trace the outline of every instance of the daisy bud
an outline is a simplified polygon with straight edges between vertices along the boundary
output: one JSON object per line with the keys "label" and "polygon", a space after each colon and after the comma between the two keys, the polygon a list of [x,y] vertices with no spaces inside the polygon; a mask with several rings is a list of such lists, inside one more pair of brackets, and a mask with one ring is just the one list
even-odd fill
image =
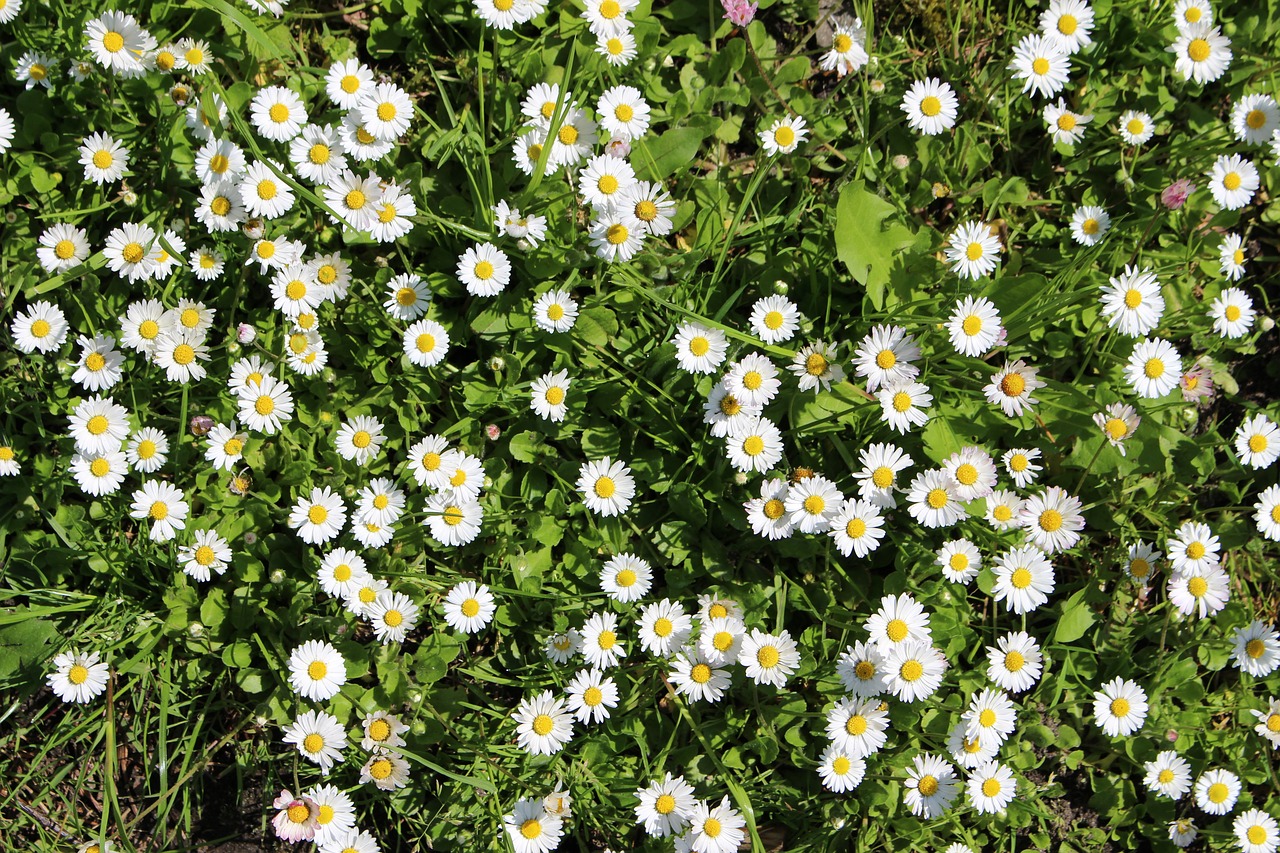
{"label": "daisy bud", "polygon": [[746,485],[749,479],[747,473],[743,472],[737,472],[734,478],[736,484],[741,486]]}
{"label": "daisy bud", "polygon": [[244,534],[243,539],[245,545],[250,546],[254,545],[258,542],[258,537],[256,533],[252,531],[249,531]]}
{"label": "daisy bud", "polygon": [[940,199],[948,197],[950,194],[950,186],[940,182],[935,182],[932,186],[932,194],[935,199]]}
{"label": "daisy bud", "polygon": [[900,154],[894,156],[891,162],[894,168],[900,170],[904,170],[910,165],[910,158],[906,155]]}
{"label": "daisy bud", "polygon": [[1263,316],[1260,321],[1259,326],[1262,331],[1266,332],[1270,331],[1275,327],[1275,323],[1274,319],[1268,316]]}
{"label": "daisy bud", "polygon": [[256,339],[257,335],[255,327],[246,323],[240,323],[237,328],[237,339],[240,344],[250,344]]}
{"label": "daisy bud", "polygon": [[126,205],[131,207],[136,205],[138,202],[138,197],[136,193],[129,189],[124,189],[120,194],[121,201]]}
{"label": "daisy bud", "polygon": [[383,256],[378,256],[373,260],[376,266],[383,269],[388,268],[389,264],[389,259]]}
{"label": "daisy bud", "polygon": [[505,360],[498,356],[495,356],[489,360],[488,366],[492,372],[499,372],[503,370],[505,366]]}
{"label": "daisy bud", "polygon": [[193,621],[188,625],[187,632],[190,637],[194,639],[197,639],[203,636],[205,632],[205,626],[201,623],[197,621]]}
{"label": "daisy bud", "polygon": [[501,435],[501,428],[494,424],[485,425],[485,433],[488,439],[492,441],[497,441]]}
{"label": "daisy bud", "polygon": [[885,85],[883,81],[878,79],[872,79],[869,85],[872,93],[877,95],[882,94],[885,90]]}
{"label": "daisy bud", "polygon": [[739,27],[745,27],[754,19],[758,6],[743,0],[721,0],[721,4],[725,11],[724,18]]}
{"label": "daisy bud", "polygon": [[191,96],[191,91],[186,86],[176,85],[169,90],[169,95],[174,104],[181,107],[185,107],[189,101]]}
{"label": "daisy bud", "polygon": [[1183,206],[1190,195],[1195,190],[1195,186],[1188,179],[1179,179],[1164,190],[1161,195],[1161,202],[1168,210],[1178,210]]}
{"label": "daisy bud", "polygon": [[[269,577],[269,582],[275,585],[279,585],[283,583],[285,579],[285,572],[281,569],[274,569]],[[249,536],[246,533],[246,538]]]}
{"label": "daisy bud", "polygon": [[5,222],[8,224],[15,224],[17,220],[17,214],[12,211],[8,211],[5,215]]}
{"label": "daisy bud", "polygon": [[779,295],[786,295],[789,290],[789,285],[786,281],[778,280],[774,282],[774,292]]}
{"label": "daisy bud", "polygon": [[253,218],[246,220],[241,229],[247,238],[256,241],[262,238],[265,228],[264,220],[257,218]]}
{"label": "daisy bud", "polygon": [[1166,739],[1171,743],[1176,742],[1180,734],[1175,729],[1169,729],[1165,735]]}
{"label": "daisy bud", "polygon": [[189,425],[191,433],[195,436],[202,437],[208,434],[215,425],[214,421],[211,417],[203,415],[197,415],[191,418]]}
{"label": "daisy bud", "polygon": [[614,136],[605,146],[606,153],[617,158],[624,158],[628,157],[631,151],[631,146],[628,139],[622,137]]}

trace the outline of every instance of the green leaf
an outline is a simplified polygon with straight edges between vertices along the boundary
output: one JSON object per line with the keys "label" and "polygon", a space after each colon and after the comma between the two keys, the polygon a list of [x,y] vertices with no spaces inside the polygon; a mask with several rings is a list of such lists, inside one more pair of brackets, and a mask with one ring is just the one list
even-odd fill
{"label": "green leaf", "polygon": [[841,189],[836,211],[835,238],[837,257],[846,265],[854,279],[865,286],[877,309],[884,309],[884,286],[888,283],[890,269],[896,254],[914,241],[913,233],[896,218],[896,207],[865,188],[862,182],[854,182]]}
{"label": "green leaf", "polygon": [[1095,620],[1093,612],[1085,601],[1086,588],[1082,588],[1070,597],[1062,606],[1062,614],[1058,622],[1054,636],[1054,641],[1060,643],[1068,643],[1073,642],[1083,636]]}
{"label": "green leaf", "polygon": [[683,127],[669,129],[651,142],[639,141],[634,156],[637,177],[649,181],[659,181],[669,176],[678,169],[687,168],[697,155],[704,137],[703,131],[695,128]]}

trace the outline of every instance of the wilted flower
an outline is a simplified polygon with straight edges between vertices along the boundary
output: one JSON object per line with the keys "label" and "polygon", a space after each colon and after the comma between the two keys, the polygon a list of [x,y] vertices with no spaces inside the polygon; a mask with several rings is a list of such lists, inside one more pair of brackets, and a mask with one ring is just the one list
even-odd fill
{"label": "wilted flower", "polygon": [[202,437],[208,434],[215,425],[215,421],[211,417],[204,415],[197,415],[192,417],[189,424],[191,433],[195,436]]}

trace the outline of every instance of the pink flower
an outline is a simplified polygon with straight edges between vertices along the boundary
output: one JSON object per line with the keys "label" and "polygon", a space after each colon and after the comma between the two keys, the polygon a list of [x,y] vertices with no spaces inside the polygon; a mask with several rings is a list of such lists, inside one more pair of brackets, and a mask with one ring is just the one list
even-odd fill
{"label": "pink flower", "polygon": [[490,440],[495,441],[501,436],[501,428],[495,424],[489,424],[484,427],[486,435]]}
{"label": "pink flower", "polygon": [[1215,387],[1210,370],[1203,366],[1197,365],[1182,375],[1180,382],[1181,393],[1185,402],[1197,401],[1199,406],[1206,406],[1212,402],[1215,392]]}
{"label": "pink flower", "polygon": [[317,819],[319,808],[315,801],[305,796],[295,798],[288,789],[282,789],[281,793],[273,802],[273,807],[279,811],[272,822],[276,835],[283,840],[294,842],[313,839],[318,827]]}
{"label": "pink flower", "polygon": [[745,0],[720,0],[726,14],[723,16],[736,26],[744,27],[752,21],[758,8],[757,4],[750,3]]}
{"label": "pink flower", "polygon": [[1196,188],[1188,179],[1179,179],[1164,190],[1161,195],[1161,202],[1168,210],[1179,210]]}

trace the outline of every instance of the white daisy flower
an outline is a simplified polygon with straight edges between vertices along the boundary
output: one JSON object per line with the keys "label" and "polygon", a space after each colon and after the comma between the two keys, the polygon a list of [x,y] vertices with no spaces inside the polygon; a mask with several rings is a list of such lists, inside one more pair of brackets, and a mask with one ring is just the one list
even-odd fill
{"label": "white daisy flower", "polygon": [[644,597],[652,586],[653,571],[646,561],[631,553],[622,553],[610,558],[603,566],[600,575],[600,587],[612,599],[621,603],[629,603]]}
{"label": "white daisy flower", "polygon": [[1085,246],[1094,246],[1106,235],[1110,227],[1111,221],[1110,217],[1104,209],[1098,206],[1087,205],[1076,209],[1072,216],[1071,223],[1071,231],[1073,239],[1078,243]]}
{"label": "white daisy flower", "polygon": [[57,655],[52,661],[53,671],[47,675],[46,682],[61,701],[86,704],[104,691],[110,678],[110,665],[101,659],[97,651],[83,652],[72,650]]}
{"label": "white daisy flower", "polygon": [[572,329],[578,314],[578,305],[567,290],[551,290],[540,295],[533,305],[533,316],[536,324],[546,332],[564,332]]}
{"label": "white daisy flower", "polygon": [[1042,12],[1039,19],[1040,29],[1045,38],[1054,42],[1063,51],[1069,55],[1078,52],[1093,43],[1090,35],[1094,22],[1094,13],[1089,3],[1084,0],[1051,0],[1049,7]]}
{"label": "white daisy flower", "polygon": [[1254,520],[1261,535],[1272,541],[1280,541],[1280,485],[1272,485],[1260,493],[1254,506]]}
{"label": "white daisy flower", "polygon": [[988,401],[1000,407],[1009,418],[1019,417],[1040,401],[1030,395],[1046,384],[1038,376],[1038,368],[1027,365],[1023,359],[1007,364],[993,376],[989,384],[983,387],[983,391]]}
{"label": "white daisy flower", "polygon": [[922,606],[908,593],[882,597],[879,609],[866,620],[864,627],[870,636],[870,641],[877,644],[881,653],[886,655],[895,647],[905,642],[917,641],[929,643],[932,639],[928,615]]}
{"label": "white daisy flower", "polygon": [[85,170],[85,179],[99,185],[110,183],[120,180],[128,166],[130,155],[129,150],[107,133],[95,133],[84,139],[79,149],[80,157],[79,161]]}
{"label": "white daisy flower", "polygon": [[1254,808],[1241,813],[1232,823],[1232,829],[1242,853],[1274,853],[1280,845],[1280,824],[1270,815],[1264,811]]}
{"label": "white daisy flower", "polygon": [[932,696],[940,685],[947,666],[946,656],[939,650],[934,648],[926,641],[909,640],[895,645],[885,653],[883,672],[885,689],[900,700],[906,702],[912,702]]}
{"label": "white daisy flower", "polygon": [[365,560],[356,552],[343,548],[337,548],[322,557],[320,568],[317,573],[317,580],[325,593],[336,598],[345,598],[349,595],[355,593],[368,577],[368,573]]}
{"label": "white daisy flower", "polygon": [[1208,187],[1216,203],[1225,210],[1236,210],[1242,208],[1249,203],[1260,184],[1259,174],[1253,162],[1238,155],[1219,155],[1207,176],[1209,180]]}
{"label": "white daisy flower", "polygon": [[408,130],[414,113],[414,106],[407,93],[399,87],[390,83],[379,83],[367,88],[354,109],[365,129],[378,140],[386,142],[394,142]]}
{"label": "white daisy flower", "polygon": [[1162,554],[1146,542],[1139,541],[1129,546],[1124,566],[1124,570],[1130,577],[1143,586],[1147,586],[1157,567]]}
{"label": "white daisy flower", "polygon": [[1229,339],[1239,338],[1248,333],[1252,326],[1256,315],[1251,299],[1245,291],[1235,287],[1223,289],[1219,297],[1212,302],[1208,314],[1213,321],[1214,330],[1223,337]]}
{"label": "white daisy flower", "polygon": [[863,697],[874,697],[886,692],[884,677],[885,658],[875,643],[859,641],[853,645],[848,646],[837,661],[837,673],[846,691],[854,696]]}
{"label": "white daisy flower", "polygon": [[347,739],[345,729],[337,718],[323,711],[308,711],[298,716],[290,727],[286,728],[282,742],[295,745],[302,756],[320,767],[323,774],[327,775],[335,763],[341,762],[343,750],[347,747]]}
{"label": "white daisy flower", "polygon": [[954,127],[958,111],[958,100],[950,85],[935,78],[927,78],[913,82],[903,98],[901,108],[906,115],[908,124],[912,129],[927,135],[936,135]]}
{"label": "white daisy flower", "polygon": [[775,295],[761,298],[753,305],[749,321],[753,332],[766,344],[778,344],[790,339],[799,328],[800,313],[798,307],[786,297]]}
{"label": "white daisy flower", "polygon": [[790,116],[775,120],[768,128],[758,131],[758,137],[765,154],[769,156],[792,153],[808,136],[808,132],[804,118],[800,116]]}
{"label": "white daisy flower", "polygon": [[911,380],[907,380],[882,387],[875,395],[881,406],[881,419],[897,432],[902,433],[909,432],[913,426],[922,426],[930,419],[926,411],[934,401],[927,385]]}
{"label": "white daisy flower", "polygon": [[824,787],[836,793],[845,793],[858,787],[865,777],[866,767],[865,760],[855,758],[832,742],[826,746],[820,759],[819,772]]}
{"label": "white daisy flower", "polygon": [[300,97],[293,91],[281,86],[268,86],[258,91],[250,102],[251,119],[258,134],[268,140],[279,142],[287,142],[297,136],[308,120],[307,111]]}
{"label": "white daisy flower", "polygon": [[330,100],[342,110],[352,110],[372,88],[374,77],[373,71],[354,58],[346,60],[332,63],[328,69],[325,77],[326,93]]}
{"label": "white daisy flower", "polygon": [[966,584],[975,578],[982,568],[981,554],[977,547],[966,539],[957,539],[944,544],[936,553],[936,564],[941,568],[943,576],[950,582]]}
{"label": "white daisy flower", "polygon": [[781,478],[773,478],[765,481],[761,486],[760,496],[743,504],[747,519],[754,533],[771,540],[788,538],[792,531],[790,516],[785,507],[785,502],[789,486],[786,480]]}
{"label": "white daisy flower", "polygon": [[1263,469],[1271,466],[1280,455],[1280,428],[1263,414],[1258,413],[1244,420],[1237,429],[1233,438],[1234,447],[1243,465],[1247,465],[1255,469]]}
{"label": "white daisy flower", "polygon": [[1208,616],[1214,615],[1223,609],[1230,597],[1229,578],[1221,566],[1215,564],[1197,573],[1178,571],[1172,573],[1167,585],[1167,594],[1170,601],[1181,614],[1188,617],[1193,614],[1202,619]]}
{"label": "white daisy flower", "polygon": [[750,633],[744,636],[737,660],[746,670],[746,676],[757,684],[769,684],[779,688],[784,687],[788,677],[796,671],[800,662],[800,655],[796,644],[785,629],[776,635],[771,635],[753,628]]}
{"label": "white daisy flower", "polygon": [[692,853],[730,853],[736,851],[745,838],[745,819],[729,805],[729,799],[725,795],[718,806],[701,802],[696,803],[689,815],[690,826],[688,836]]}
{"label": "white daisy flower", "polygon": [[443,545],[454,547],[468,544],[478,536],[481,530],[484,514],[483,506],[473,497],[468,497],[466,492],[451,490],[433,496],[427,500],[423,524],[427,526],[431,536]]}
{"label": "white daisy flower", "polygon": [[[240,201],[249,215],[269,220],[281,217],[293,208],[295,201],[294,193],[282,176],[284,170],[274,161],[255,161],[247,167],[236,185]],[[211,209],[217,213],[211,201]]]}
{"label": "white daisy flower", "polygon": [[627,511],[635,495],[635,483],[628,466],[620,460],[613,460],[607,456],[599,460],[583,463],[580,469],[577,485],[589,510],[604,517],[617,516]]}
{"label": "white daisy flower", "polygon": [[336,695],[347,679],[345,661],[335,647],[325,641],[311,640],[292,650],[289,662],[289,682],[294,692],[311,701],[324,702]]}
{"label": "white daisy flower", "polygon": [[1045,97],[1051,97],[1059,93],[1068,81],[1071,70],[1070,56],[1061,48],[1057,38],[1047,38],[1038,34],[1031,34],[1023,37],[1014,50],[1014,57],[1008,67],[1014,74],[1015,80],[1023,80],[1022,93],[1032,92]]}
{"label": "white daisy flower", "polygon": [[592,222],[588,234],[590,242],[598,257],[608,262],[631,260],[640,249],[646,232],[644,224],[625,209],[601,208]]}
{"label": "white daisy flower", "polygon": [[911,467],[913,463],[912,458],[898,447],[885,443],[874,443],[859,452],[859,462],[863,467],[853,475],[858,484],[860,497],[873,503],[882,508],[895,508],[897,504],[895,492],[899,472]]}
{"label": "white daisy flower", "polygon": [[913,381],[919,374],[919,368],[912,363],[922,354],[913,336],[909,335],[903,327],[878,325],[864,338],[857,348],[854,355],[855,373],[866,378],[867,390],[873,393],[880,387]]}
{"label": "white daisy flower", "polygon": [[183,571],[195,580],[201,582],[209,581],[214,573],[218,575],[224,574],[232,558],[232,553],[229,543],[214,530],[203,530],[194,532],[194,540],[192,544],[181,546],[178,551],[178,560],[183,563]]}
{"label": "white daisy flower", "polygon": [[689,818],[697,803],[693,787],[681,776],[673,776],[668,772],[661,781],[653,780],[647,787],[636,790],[635,795],[640,802],[635,806],[636,823],[642,826],[650,837],[658,838],[681,834],[689,826]]}
{"label": "white daisy flower", "polygon": [[961,716],[961,720],[966,726],[966,737],[977,738],[988,744],[992,743],[1001,744],[1012,734],[1016,726],[1016,711],[1012,702],[1003,691],[985,688],[978,694],[973,696],[966,712]]}
{"label": "white daisy flower", "polygon": [[340,495],[326,487],[313,487],[309,495],[299,497],[288,518],[288,525],[297,531],[301,539],[308,544],[321,544],[337,537],[345,525],[347,517],[346,507]]}
{"label": "white daisy flower", "polygon": [[723,362],[728,348],[728,342],[723,332],[718,329],[705,327],[700,324],[687,322],[678,327],[673,338],[677,362],[681,369],[694,374],[713,374]]}
{"label": "white daisy flower", "polygon": [[[81,490],[90,495],[99,496],[115,493],[122,484],[129,469],[126,455],[117,449],[104,452],[92,453],[76,452],[69,465],[71,472]],[[16,461],[12,459],[3,460],[2,449],[8,449],[11,453],[13,448],[2,448],[0,452],[0,460],[5,463],[0,472],[8,477],[19,474]]]}
{"label": "white daisy flower", "polygon": [[1145,774],[1144,783],[1148,789],[1159,795],[1176,801],[1180,799],[1192,789],[1192,776],[1190,764],[1171,749],[1159,753],[1155,760],[1144,763]]}
{"label": "white daisy flower", "polygon": [[1228,280],[1237,281],[1244,276],[1246,256],[1244,249],[1244,238],[1238,234],[1228,233],[1224,237],[1219,249],[1219,258],[1221,271]]}
{"label": "white daisy flower", "polygon": [[973,768],[967,781],[967,794],[976,811],[980,814],[1002,814],[1016,795],[1016,782],[1011,770],[1007,767],[995,761],[988,761]]}
{"label": "white daisy flower", "polygon": [[1007,530],[1018,525],[1018,517],[1024,500],[1011,490],[996,489],[986,497],[986,510],[985,519],[995,530]]}
{"label": "white daisy flower", "polygon": [[176,536],[176,531],[184,529],[189,507],[185,501],[183,492],[168,482],[153,480],[144,483],[142,487],[133,493],[130,516],[135,519],[148,519],[152,522],[149,535],[151,541],[159,543],[167,542]]}
{"label": "white daisy flower", "polygon": [[1256,678],[1266,677],[1280,665],[1280,635],[1270,625],[1255,619],[1250,625],[1236,630],[1233,639],[1232,661],[1235,667]]}
{"label": "white daisy flower", "polygon": [[367,606],[363,617],[370,622],[376,637],[382,644],[403,643],[409,633],[416,627],[420,609],[415,602],[403,593],[393,593],[388,590],[379,593],[372,603]]}
{"label": "white daisy flower", "polygon": [[402,347],[406,357],[413,365],[420,367],[432,367],[443,361],[449,350],[450,342],[447,330],[436,321],[426,318],[422,318],[406,327],[402,343]]}
{"label": "white daisy flower", "polygon": [[860,18],[852,20],[837,15],[830,20],[832,36],[830,49],[820,57],[819,64],[823,71],[836,71],[838,78],[860,69],[870,61],[866,48],[867,35]]}
{"label": "white daisy flower", "polygon": [[1001,317],[995,305],[985,298],[968,296],[959,301],[949,319],[948,326],[948,334],[952,345],[960,354],[971,357],[981,357],[996,345],[1001,331]]}
{"label": "white daisy flower", "polygon": [[784,504],[784,508],[792,525],[805,534],[824,533],[830,528],[830,522],[843,506],[844,497],[834,483],[819,475],[814,475],[792,485],[788,490]]}
{"label": "white daisy flower", "polygon": [[1176,571],[1188,574],[1202,574],[1220,563],[1220,541],[1207,525],[1198,522],[1186,521],[1181,524],[1175,535],[1167,540],[1166,545],[1171,566]]}
{"label": "white daisy flower", "polygon": [[872,551],[876,550],[884,537],[884,520],[879,506],[871,501],[847,499],[841,509],[831,520],[829,534],[834,540],[837,548],[844,557],[855,555],[859,558],[864,558]]}
{"label": "white daisy flower", "polygon": [[1035,547],[1017,547],[1009,550],[999,556],[994,562],[995,585],[994,600],[1004,602],[1008,611],[1021,615],[1036,609],[1048,601],[1049,594],[1053,592],[1056,583],[1053,565],[1041,550]]}
{"label": "white daisy flower", "polygon": [[826,715],[826,732],[828,739],[852,758],[865,758],[880,750],[886,742],[889,723],[888,711],[877,698],[867,699],[841,699]]}
{"label": "white daisy flower", "polygon": [[935,469],[922,472],[913,479],[907,491],[908,511],[915,520],[926,528],[950,527],[966,517],[966,511],[959,501],[957,493],[958,485],[950,474],[944,470]]}
{"label": "white daisy flower", "polygon": [[386,440],[382,423],[378,419],[365,415],[357,415],[339,428],[335,438],[336,451],[342,458],[353,461],[358,465],[365,466],[377,457],[382,445]]}
{"label": "white daisy flower", "polygon": [[999,239],[987,224],[970,220],[958,226],[949,239],[945,255],[951,266],[952,271],[964,279],[976,279],[990,274],[996,267],[1001,247]]}
{"label": "white daisy flower", "polygon": [[568,712],[563,700],[557,697],[548,689],[535,697],[522,699],[513,715],[517,728],[517,739],[519,746],[532,755],[552,755],[560,751],[573,737],[573,718]]}
{"label": "white daisy flower", "polygon": [[73,268],[86,261],[91,253],[86,231],[69,224],[58,223],[45,230],[40,236],[37,251],[37,258],[45,272],[56,273]]}
{"label": "white daisy flower", "polygon": [[1232,59],[1230,40],[1220,32],[1219,27],[1213,27],[1209,19],[1179,27],[1179,35],[1167,51],[1176,55],[1175,69],[1184,79],[1203,84],[1217,80],[1226,70]]}
{"label": "white daisy flower", "polygon": [[821,341],[817,341],[801,348],[797,352],[788,368],[798,379],[799,390],[817,392],[830,390],[832,384],[842,382],[846,375],[844,370],[837,362],[837,346]]}
{"label": "white daisy flower", "polygon": [[1143,111],[1128,110],[1118,118],[1119,135],[1127,144],[1136,146],[1144,144],[1152,138],[1155,129],[1152,117]]}
{"label": "white daisy flower", "polygon": [[1148,267],[1138,271],[1133,267],[1126,265],[1123,276],[1110,278],[1110,287],[1104,290],[1102,296],[1102,313],[1109,318],[1108,325],[1131,337],[1146,335],[1158,325],[1166,304],[1155,276]]}
{"label": "white daisy flower", "polygon": [[459,259],[456,270],[456,274],[469,293],[476,296],[494,296],[504,290],[510,281],[511,269],[510,261],[501,250],[489,243],[483,243],[467,249]]}
{"label": "white daisy flower", "polygon": [[950,807],[960,789],[954,767],[944,759],[928,753],[913,756],[913,767],[907,770],[907,778],[904,783],[904,801],[915,816],[930,820],[942,816]]}
{"label": "white daisy flower", "polygon": [[726,667],[732,661],[713,661],[695,647],[688,647],[681,650],[671,661],[671,668],[667,676],[678,694],[684,696],[691,702],[705,701],[711,703],[718,702],[729,688],[732,678],[730,671]]}
{"label": "white daisy flower", "polygon": [[641,613],[639,621],[639,636],[641,648],[658,658],[668,657],[683,646],[692,633],[692,620],[680,604],[665,598],[658,602],[645,606]]}
{"label": "white daisy flower", "polygon": [[496,612],[497,606],[494,598],[487,585],[478,584],[473,581],[464,581],[451,588],[443,603],[445,622],[456,631],[472,634],[480,632],[489,624]]}
{"label": "white daisy flower", "polygon": [[1197,807],[1208,814],[1217,815],[1229,814],[1233,809],[1241,792],[1241,783],[1237,775],[1225,769],[1215,768],[1201,774],[1195,784],[1195,799]]}
{"label": "white daisy flower", "polygon": [[1018,522],[1025,531],[1029,542],[1049,554],[1054,554],[1072,548],[1080,539],[1085,524],[1081,511],[1081,502],[1077,497],[1069,495],[1064,489],[1052,485],[1046,491],[1029,496],[1024,502],[1019,513]]}
{"label": "white daisy flower", "polygon": [[1031,689],[1040,679],[1043,669],[1043,656],[1037,641],[1024,631],[1008,633],[998,639],[996,647],[987,647],[988,663],[987,676],[1003,690],[1016,693]]}

